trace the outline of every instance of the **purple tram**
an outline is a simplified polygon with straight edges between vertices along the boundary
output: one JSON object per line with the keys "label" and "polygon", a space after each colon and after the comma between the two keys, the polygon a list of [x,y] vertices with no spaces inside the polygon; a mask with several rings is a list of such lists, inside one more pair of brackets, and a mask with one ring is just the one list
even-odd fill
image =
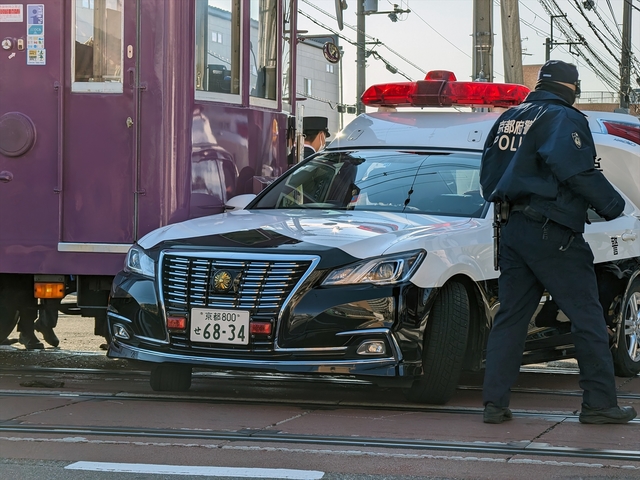
{"label": "purple tram", "polygon": [[295,104],[295,45],[289,32],[296,31],[297,0],[41,0],[37,5],[0,0],[0,321],[0,342],[11,332],[21,312],[34,311],[43,298],[57,301],[73,291],[78,295],[73,311],[96,318],[96,333],[103,319],[112,277],[121,269],[126,251],[138,239],[151,230],[173,222],[221,212],[227,199],[242,193],[256,193],[287,167],[287,129]]}

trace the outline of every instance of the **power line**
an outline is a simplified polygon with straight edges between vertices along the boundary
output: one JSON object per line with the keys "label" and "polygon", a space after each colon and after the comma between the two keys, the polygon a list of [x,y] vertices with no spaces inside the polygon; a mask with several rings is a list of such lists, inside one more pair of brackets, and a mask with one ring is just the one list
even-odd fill
{"label": "power line", "polygon": [[[393,65],[387,60],[378,53],[373,50],[367,50],[365,44],[364,46],[365,52],[377,59],[383,62],[388,70],[395,74],[396,73],[406,78],[407,80],[412,81],[413,79]],[[301,10],[298,12],[317,25],[336,35],[350,44],[357,47],[359,46],[359,44],[322,23],[305,12]]]}
{"label": "power line", "polygon": [[[425,75],[426,71],[396,51],[391,48],[383,42],[376,38],[368,34],[364,33],[365,37],[372,41],[377,43],[384,47],[404,61]],[[302,0],[302,2],[307,4],[312,7],[329,17],[337,21],[337,19],[335,16],[315,5],[308,0]],[[343,22],[343,25],[349,28],[357,33],[358,31],[357,27]]]}
{"label": "power line", "polygon": [[[581,41],[572,43],[577,55],[581,57],[590,68],[592,72],[596,75],[611,88],[615,91],[618,91],[619,78],[618,73],[612,70],[608,63],[601,58],[586,41],[583,35],[580,34],[574,26],[567,18],[567,16],[557,4],[555,0],[539,0],[539,2],[550,17],[558,19],[558,28],[565,38],[576,38]],[[589,55],[584,52],[583,49],[587,51]],[[599,68],[594,64],[599,64]]]}

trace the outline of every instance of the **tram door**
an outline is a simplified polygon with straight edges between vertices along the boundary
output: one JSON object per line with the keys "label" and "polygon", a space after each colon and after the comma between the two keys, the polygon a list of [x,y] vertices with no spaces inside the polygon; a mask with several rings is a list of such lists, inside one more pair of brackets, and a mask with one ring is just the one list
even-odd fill
{"label": "tram door", "polygon": [[10,0],[0,0],[0,268],[0,272],[20,272],[30,268],[26,260],[27,255],[43,263],[43,244],[52,249],[59,237],[59,195],[60,181],[57,175],[58,164],[62,157],[58,149],[58,127],[61,122],[59,115],[62,87],[60,73],[63,0],[49,0],[32,5]]}
{"label": "tram door", "polygon": [[138,90],[136,17],[138,0],[65,0],[66,18],[69,26],[65,46],[66,89],[64,105],[63,168],[63,191],[61,249],[67,251],[112,251],[113,244],[119,244],[121,250],[134,240],[136,219],[136,153],[138,122],[136,105]]}

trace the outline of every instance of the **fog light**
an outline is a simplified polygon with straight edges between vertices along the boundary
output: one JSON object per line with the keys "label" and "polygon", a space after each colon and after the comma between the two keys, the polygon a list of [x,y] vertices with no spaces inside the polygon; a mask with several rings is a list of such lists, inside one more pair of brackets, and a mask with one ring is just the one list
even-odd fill
{"label": "fog light", "polygon": [[130,336],[124,326],[120,324],[114,324],[113,327],[113,335],[116,337],[123,339],[130,339]]}
{"label": "fog light", "polygon": [[185,330],[186,328],[186,317],[170,316],[168,316],[166,322],[167,328],[171,330]]}
{"label": "fog light", "polygon": [[385,341],[375,340],[363,342],[357,349],[356,353],[362,355],[382,355],[386,353]]}

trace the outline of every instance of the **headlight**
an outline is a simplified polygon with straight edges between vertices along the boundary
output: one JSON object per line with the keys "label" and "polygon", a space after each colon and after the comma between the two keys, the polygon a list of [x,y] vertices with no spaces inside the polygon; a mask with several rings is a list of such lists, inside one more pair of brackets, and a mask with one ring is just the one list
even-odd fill
{"label": "headlight", "polygon": [[147,277],[154,278],[155,276],[155,265],[154,260],[145,253],[144,249],[134,244],[128,251],[125,262],[125,271],[133,272]]}
{"label": "headlight", "polygon": [[411,276],[426,254],[424,250],[418,250],[372,259],[366,260],[337,269],[330,273],[323,283],[323,285],[342,285],[364,283],[370,283],[379,285],[397,283],[407,280]]}

